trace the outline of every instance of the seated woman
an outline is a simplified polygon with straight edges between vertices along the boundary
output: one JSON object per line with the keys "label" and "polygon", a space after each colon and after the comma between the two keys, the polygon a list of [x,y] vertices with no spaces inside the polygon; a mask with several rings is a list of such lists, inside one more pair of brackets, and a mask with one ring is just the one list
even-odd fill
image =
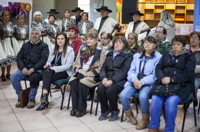
{"label": "seated woman", "polygon": [[138,37],[137,33],[134,32],[130,32],[128,35],[128,39],[127,39],[129,46],[131,49],[131,51],[135,54],[136,53],[141,52],[142,49],[141,48],[137,43],[138,41]]}
{"label": "seated woman", "polygon": [[[120,111],[118,108],[117,102],[118,98],[118,94],[123,90],[123,87],[126,81],[127,73],[130,67],[131,62],[133,58],[133,54],[130,50],[127,40],[123,37],[120,36],[115,39],[112,46],[110,52],[106,55],[106,59],[102,67],[100,74],[100,79],[102,80],[99,86],[98,87],[97,93],[99,101],[101,105],[101,114],[99,118],[100,121],[105,120],[110,112],[111,112],[111,116],[109,117],[109,121],[113,121],[117,120]],[[109,106],[108,104],[109,101]]]}
{"label": "seated woman", "polygon": [[74,61],[74,53],[73,49],[69,46],[69,42],[65,33],[63,32],[61,32],[57,34],[55,43],[55,47],[52,48],[49,55],[48,59],[45,66],[44,65],[45,70],[43,74],[43,87],[40,106],[35,110],[38,111],[39,111],[43,110],[48,107],[49,102],[48,101],[48,96],[50,88],[51,83],[52,83],[60,79],[64,79],[69,77],[73,74],[73,70],[72,66]]}
{"label": "seated woman", "polygon": [[132,61],[130,70],[128,71],[127,82],[125,83],[124,88],[120,95],[120,99],[125,113],[129,118],[131,123],[136,126],[137,122],[132,112],[132,108],[130,106],[129,99],[136,93],[134,92],[139,92],[139,99],[142,111],[142,120],[136,127],[136,129],[144,129],[149,123],[149,101],[150,91],[156,79],[155,72],[155,68],[160,59],[162,55],[158,52],[155,50],[157,46],[157,43],[155,37],[151,36],[147,36],[145,39],[143,47],[144,47],[144,51],[139,53],[135,54]]}
{"label": "seated woman", "polygon": [[189,50],[185,49],[186,41],[187,40],[183,37],[181,36],[177,36],[172,39],[172,50],[164,53],[157,66],[156,67],[155,72],[157,79],[157,81],[160,81],[163,85],[174,84],[181,84],[181,85],[177,94],[178,95],[164,96],[160,96],[154,95],[152,96],[151,109],[151,119],[149,129],[150,127],[149,132],[159,132],[160,117],[162,112],[162,107],[165,102],[165,116],[168,118],[165,118],[165,131],[168,132],[174,132],[176,115],[177,115],[177,107],[180,102],[187,99],[191,93],[191,89],[192,85],[190,81],[194,72],[196,64],[195,57],[195,55],[190,53]]}
{"label": "seated woman", "polygon": [[77,55],[80,47],[82,43],[82,40],[77,37],[79,32],[78,28],[75,26],[73,25],[69,27],[68,34],[69,42],[70,46],[74,49],[75,57]]}
{"label": "seated woman", "polygon": [[106,51],[106,55],[107,54],[112,46],[112,40],[113,38],[111,33],[106,33],[105,31],[101,33],[101,43],[100,41],[99,45],[102,49]]}
{"label": "seated woman", "polygon": [[87,46],[81,49],[78,53],[78,55],[74,64],[73,67],[75,74],[72,75],[69,81],[69,82],[71,89],[72,101],[72,105],[71,116],[81,117],[85,115],[86,113],[87,102],[86,101],[88,90],[95,87],[99,85],[100,78],[99,80],[99,78],[100,70],[105,60],[105,51],[104,51],[98,47],[97,48],[98,38],[98,34],[97,30],[93,29],[91,29],[86,35]]}

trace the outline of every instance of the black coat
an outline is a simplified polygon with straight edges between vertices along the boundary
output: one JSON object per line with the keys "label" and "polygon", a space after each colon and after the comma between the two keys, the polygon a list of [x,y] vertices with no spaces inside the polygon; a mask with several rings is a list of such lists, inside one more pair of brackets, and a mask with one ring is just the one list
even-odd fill
{"label": "black coat", "polygon": [[192,76],[193,76],[196,64],[196,60],[194,54],[189,53],[189,50],[184,50],[183,53],[177,56],[176,57],[172,51],[164,53],[157,66],[156,67],[156,76],[158,81],[160,81],[165,77],[171,77],[174,81],[174,83],[181,84],[181,88],[179,90],[177,95],[182,99],[182,101],[188,98],[191,93],[192,84],[191,81]]}
{"label": "black coat", "polygon": [[27,43],[23,44],[19,52],[18,51],[17,59],[17,63],[20,69],[23,70],[21,69],[26,68],[28,69],[33,68],[36,72],[36,70],[43,69],[44,64],[45,65],[49,55],[49,51],[48,46],[47,44],[40,40],[31,50],[31,44],[29,40]]}
{"label": "black coat", "polygon": [[130,68],[131,63],[133,58],[133,54],[130,50],[124,49],[113,59],[113,50],[109,51],[109,53],[107,53],[105,61],[101,69],[100,75],[100,79],[103,80],[105,78],[109,79],[107,80],[112,80],[113,83],[116,83],[122,87],[124,86],[124,84],[127,80],[127,74]]}

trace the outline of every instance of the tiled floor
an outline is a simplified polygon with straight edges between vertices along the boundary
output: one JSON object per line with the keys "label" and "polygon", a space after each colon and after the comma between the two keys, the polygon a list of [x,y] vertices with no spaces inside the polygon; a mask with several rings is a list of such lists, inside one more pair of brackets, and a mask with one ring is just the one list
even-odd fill
{"label": "tiled floor", "polygon": [[[17,97],[13,88],[9,80],[5,82],[0,82],[0,132],[132,132],[136,132],[135,126],[130,124],[129,120],[125,120],[122,124],[120,121],[121,113],[118,120],[114,122],[109,122],[108,120],[104,121],[98,121],[98,117],[100,114],[100,109],[98,109],[98,116],[95,116],[94,113],[96,107],[96,103],[94,103],[93,110],[93,114],[89,115],[90,105],[91,102],[88,102],[87,114],[83,117],[80,118],[72,117],[70,115],[71,106],[68,111],[66,108],[69,92],[68,90],[65,95],[66,97],[64,101],[64,106],[63,110],[60,110],[61,95],[60,91],[53,91],[52,93],[53,97],[49,99],[50,103],[49,108],[43,111],[39,112],[35,111],[37,106],[40,104],[39,100],[40,100],[42,81],[36,97],[36,108],[30,109],[24,108],[23,109],[19,108],[15,108],[15,104],[17,101]],[[198,128],[200,127],[200,115],[197,115],[197,127],[195,127],[194,122],[192,105],[188,108],[184,132],[199,132]],[[175,132],[180,132],[182,127],[183,113],[182,106],[179,106],[176,121],[176,125]],[[139,114],[136,114],[135,106],[133,104],[133,111],[138,121],[141,121],[141,110],[139,106]],[[165,123],[162,115],[161,119],[160,128],[160,132],[164,132]],[[11,74],[17,70],[15,63],[12,67]],[[139,130],[139,132],[147,132],[148,128],[143,130]],[[122,109],[121,103],[118,108]],[[25,83],[22,82],[23,88]],[[200,91],[198,97],[200,99]]]}

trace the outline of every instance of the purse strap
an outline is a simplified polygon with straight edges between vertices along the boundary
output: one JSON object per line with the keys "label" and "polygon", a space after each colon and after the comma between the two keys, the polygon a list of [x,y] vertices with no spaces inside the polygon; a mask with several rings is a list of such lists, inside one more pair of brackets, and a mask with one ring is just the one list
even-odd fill
{"label": "purse strap", "polygon": [[145,73],[144,72],[145,65],[146,63],[146,58],[144,64],[144,65],[142,69],[142,72],[141,70],[141,66],[142,60],[140,60],[139,68],[139,72]]}

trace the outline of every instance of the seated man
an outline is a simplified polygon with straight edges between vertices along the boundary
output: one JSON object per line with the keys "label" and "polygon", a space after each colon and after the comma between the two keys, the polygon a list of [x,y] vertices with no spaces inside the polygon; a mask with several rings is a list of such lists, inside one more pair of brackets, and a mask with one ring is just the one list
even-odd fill
{"label": "seated man", "polygon": [[158,26],[155,31],[155,36],[157,43],[158,46],[157,51],[161,53],[162,54],[167,51],[170,51],[172,49],[172,45],[171,42],[169,42],[166,38],[167,34],[167,30],[163,27],[162,26]]}
{"label": "seated man", "polygon": [[16,93],[18,96],[18,101],[16,105],[14,105],[18,108],[21,107],[20,98],[20,92],[22,91],[22,87],[20,83],[20,81],[26,78],[27,77],[29,77],[30,84],[30,88],[29,101],[27,105],[27,108],[33,108],[35,105],[35,98],[39,85],[39,81],[41,80],[43,72],[43,66],[45,65],[48,58],[49,52],[48,45],[42,41],[40,39],[41,35],[41,31],[40,28],[34,27],[33,27],[31,31],[31,40],[24,44],[23,45],[19,52],[17,56],[17,65],[19,66],[19,70],[12,74],[11,77],[11,82],[13,86],[13,87],[16,91]]}

